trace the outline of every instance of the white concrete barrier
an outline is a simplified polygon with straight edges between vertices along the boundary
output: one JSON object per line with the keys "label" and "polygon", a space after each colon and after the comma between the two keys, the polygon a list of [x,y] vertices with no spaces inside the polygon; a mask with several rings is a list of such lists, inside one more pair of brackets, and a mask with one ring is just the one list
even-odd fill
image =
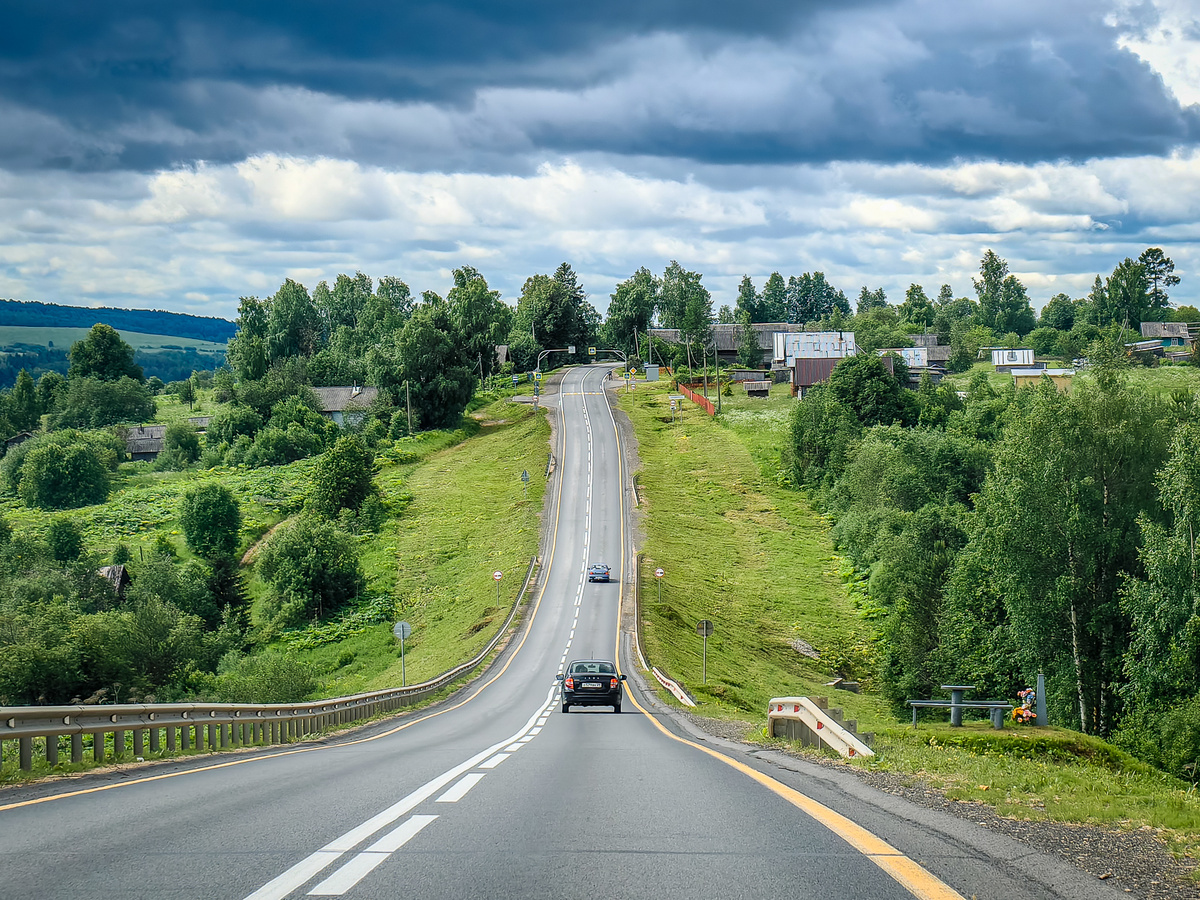
{"label": "white concrete barrier", "polygon": [[847,758],[871,757],[875,755],[869,746],[850,728],[835,719],[828,710],[823,709],[809,697],[789,697],[771,699],[768,715],[768,733],[773,737],[785,737],[795,740],[799,740],[807,746],[828,747]]}

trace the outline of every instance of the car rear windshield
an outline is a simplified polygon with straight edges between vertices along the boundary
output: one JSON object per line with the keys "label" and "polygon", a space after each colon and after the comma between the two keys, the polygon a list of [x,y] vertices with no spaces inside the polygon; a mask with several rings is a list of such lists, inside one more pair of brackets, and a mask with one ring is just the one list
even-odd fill
{"label": "car rear windshield", "polygon": [[572,665],[571,670],[572,674],[615,674],[615,668],[614,664],[607,662],[579,662]]}

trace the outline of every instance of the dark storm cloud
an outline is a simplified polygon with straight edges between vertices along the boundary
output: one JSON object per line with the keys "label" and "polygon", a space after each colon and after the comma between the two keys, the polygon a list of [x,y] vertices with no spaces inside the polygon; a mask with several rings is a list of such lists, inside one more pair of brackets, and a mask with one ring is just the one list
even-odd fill
{"label": "dark storm cloud", "polygon": [[546,153],[637,155],[730,165],[858,160],[940,162],[962,157],[1027,161],[1165,152],[1200,138],[1200,108],[1182,109],[1145,62],[1120,47],[1100,5],[1088,0],[1060,3],[947,3],[907,0],[787,4],[768,0],[706,3],[622,0],[615,3],[389,3],[6,4],[0,31],[0,165],[15,169],[47,168],[152,170],[197,160],[226,163],[265,153],[334,157],[415,170],[521,171]]}

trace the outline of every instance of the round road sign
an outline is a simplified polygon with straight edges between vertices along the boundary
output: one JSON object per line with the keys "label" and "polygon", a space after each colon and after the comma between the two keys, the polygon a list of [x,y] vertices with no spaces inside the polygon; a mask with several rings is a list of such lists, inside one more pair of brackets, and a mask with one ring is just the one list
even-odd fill
{"label": "round road sign", "polygon": [[662,568],[656,568],[654,574],[656,578],[661,578],[666,574]]}
{"label": "round road sign", "polygon": [[706,619],[699,622],[696,627],[697,634],[705,638],[712,635],[714,628],[713,623],[709,620]]}
{"label": "round road sign", "polygon": [[493,572],[493,580],[500,581],[504,574],[498,570]]}
{"label": "round road sign", "polygon": [[393,631],[396,637],[402,640],[406,639],[411,633],[411,626],[407,621],[402,621],[395,624]]}

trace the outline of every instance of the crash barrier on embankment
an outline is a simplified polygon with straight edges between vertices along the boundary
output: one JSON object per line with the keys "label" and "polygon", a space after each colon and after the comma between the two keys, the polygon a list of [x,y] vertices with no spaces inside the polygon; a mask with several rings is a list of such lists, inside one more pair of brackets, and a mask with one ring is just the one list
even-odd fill
{"label": "crash barrier on embankment", "polygon": [[537,568],[537,558],[531,558],[525,579],[504,625],[474,658],[420,684],[307,703],[281,704],[194,703],[0,707],[0,743],[13,740],[19,743],[19,762],[21,770],[31,771],[35,742],[45,742],[45,758],[51,767],[59,765],[62,738],[68,738],[70,763],[84,762],[84,736],[91,736],[91,757],[100,764],[110,755],[106,735],[112,735],[112,760],[128,759],[130,737],[133,757],[195,751],[284,743],[368,719],[425,700],[477,668],[489,657],[514,621]]}
{"label": "crash barrier on embankment", "polygon": [[843,721],[841,708],[829,709],[827,698],[788,697],[771,699],[768,715],[768,733],[770,737],[777,737],[800,742],[804,746],[820,748],[827,747],[848,758],[875,756],[868,743],[872,735],[857,735],[855,720]]}

